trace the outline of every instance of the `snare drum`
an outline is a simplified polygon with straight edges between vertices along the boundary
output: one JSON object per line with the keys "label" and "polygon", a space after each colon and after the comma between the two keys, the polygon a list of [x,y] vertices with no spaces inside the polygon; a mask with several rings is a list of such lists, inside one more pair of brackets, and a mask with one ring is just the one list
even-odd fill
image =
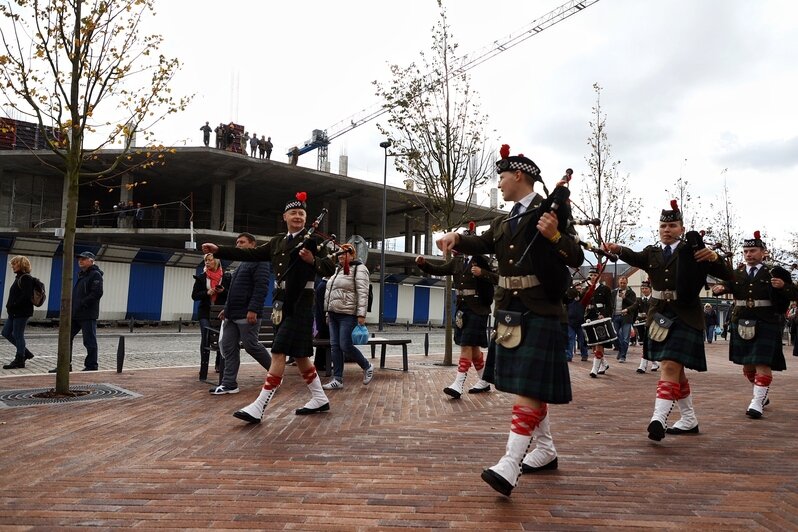
{"label": "snare drum", "polygon": [[612,322],[612,318],[603,318],[584,323],[582,327],[584,331],[588,346],[594,346],[612,342],[617,339],[617,333]]}
{"label": "snare drum", "polygon": [[641,321],[633,323],[634,328],[645,327],[646,323],[645,321]]}

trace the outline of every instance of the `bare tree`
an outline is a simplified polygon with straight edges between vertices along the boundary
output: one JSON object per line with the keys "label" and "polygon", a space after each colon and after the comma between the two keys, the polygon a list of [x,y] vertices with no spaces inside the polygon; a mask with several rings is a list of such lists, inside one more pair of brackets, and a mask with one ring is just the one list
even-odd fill
{"label": "bare tree", "polygon": [[588,226],[591,237],[598,242],[604,241],[631,244],[636,240],[636,226],[640,216],[641,203],[632,196],[628,186],[630,177],[628,173],[622,177],[619,170],[621,161],[613,158],[607,132],[606,116],[601,107],[601,86],[595,82],[593,88],[596,94],[596,102],[592,109],[592,117],[589,122],[591,133],[587,141],[591,151],[587,158],[589,173],[582,181],[583,194],[578,205],[574,203],[575,208],[580,211],[588,218],[598,218],[601,222],[600,227]]}
{"label": "bare tree", "polygon": [[666,193],[672,198],[677,200],[679,208],[682,212],[684,226],[689,230],[701,230],[706,228],[708,224],[708,220],[702,215],[701,200],[700,196],[693,196],[690,188],[690,184],[684,174],[684,170],[687,159],[684,159],[680,169],[680,172],[672,187],[666,189]]}
{"label": "bare tree", "polygon": [[737,253],[743,239],[743,232],[739,225],[739,219],[735,211],[729,191],[726,179],[724,177],[724,185],[722,195],[717,198],[718,205],[710,204],[710,208],[715,214],[706,230],[712,241],[725,251],[733,254]]}
{"label": "bare tree", "polygon": [[[80,183],[108,175],[128,159],[133,137],[138,131],[147,139],[152,126],[168,114],[184,109],[190,98],[174,99],[168,86],[179,66],[178,59],[169,59],[157,53],[163,37],[156,35],[143,35],[139,29],[143,18],[154,10],[154,0],[129,0],[85,2],[81,0],[6,0],[0,7],[7,24],[0,27],[0,77],[2,92],[11,108],[33,119],[43,132],[50,126],[55,133],[46,137],[47,147],[58,156],[57,168],[64,173],[66,191],[62,280],[56,393],[69,393],[69,383],[72,269],[79,188]],[[84,172],[83,164],[90,160],[98,164],[97,150],[114,144],[122,144],[121,153],[101,171]],[[164,154],[148,150],[149,164],[158,162]],[[98,144],[89,149],[83,144],[89,134]]]}
{"label": "bare tree", "polygon": [[[486,145],[487,116],[481,113],[476,93],[471,89],[469,75],[458,69],[457,45],[453,39],[442,2],[438,0],[440,17],[432,31],[433,42],[429,54],[421,53],[421,65],[413,64],[407,67],[390,66],[392,81],[386,85],[375,81],[377,93],[385,102],[385,106],[389,111],[387,123],[377,125],[379,131],[393,141],[395,169],[413,182],[420,193],[415,201],[434,220],[433,231],[447,231],[466,224],[469,219],[468,210],[476,189],[486,183],[493,170],[493,155]],[[444,364],[451,364],[452,356],[451,325],[451,305],[446,304],[444,318],[447,330]],[[455,209],[457,199],[466,204],[465,214]],[[446,294],[451,294],[451,277],[447,277]]]}

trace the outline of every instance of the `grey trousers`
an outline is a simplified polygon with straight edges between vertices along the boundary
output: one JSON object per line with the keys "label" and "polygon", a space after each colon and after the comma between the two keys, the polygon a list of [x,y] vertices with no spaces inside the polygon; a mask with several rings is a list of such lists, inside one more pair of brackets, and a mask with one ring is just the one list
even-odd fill
{"label": "grey trousers", "polygon": [[269,351],[258,342],[258,333],[260,328],[261,320],[257,320],[256,324],[249,324],[246,319],[233,320],[225,319],[223,326],[223,331],[220,346],[221,353],[225,360],[222,385],[229,388],[236,388],[240,362],[240,350],[239,343],[243,346],[244,350],[248,353],[263,367],[268,370],[271,363],[271,357]]}

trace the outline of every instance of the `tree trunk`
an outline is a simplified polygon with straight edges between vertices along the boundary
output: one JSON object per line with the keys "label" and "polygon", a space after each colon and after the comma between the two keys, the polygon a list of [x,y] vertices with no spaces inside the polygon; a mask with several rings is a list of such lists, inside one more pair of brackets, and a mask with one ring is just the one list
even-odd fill
{"label": "tree trunk", "polygon": [[71,309],[74,262],[74,250],[79,187],[79,157],[68,157],[65,178],[68,182],[67,193],[67,206],[64,233],[62,261],[62,278],[59,326],[56,384],[55,389],[57,393],[69,393],[70,374],[69,370],[71,362]]}

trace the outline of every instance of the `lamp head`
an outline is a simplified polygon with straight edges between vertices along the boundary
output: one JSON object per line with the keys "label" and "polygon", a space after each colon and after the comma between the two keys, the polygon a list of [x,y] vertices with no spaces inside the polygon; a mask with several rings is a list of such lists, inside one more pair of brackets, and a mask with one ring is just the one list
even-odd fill
{"label": "lamp head", "polygon": [[379,145],[380,147],[385,149],[389,148],[392,144],[393,143],[389,140],[388,140],[381,142]]}

